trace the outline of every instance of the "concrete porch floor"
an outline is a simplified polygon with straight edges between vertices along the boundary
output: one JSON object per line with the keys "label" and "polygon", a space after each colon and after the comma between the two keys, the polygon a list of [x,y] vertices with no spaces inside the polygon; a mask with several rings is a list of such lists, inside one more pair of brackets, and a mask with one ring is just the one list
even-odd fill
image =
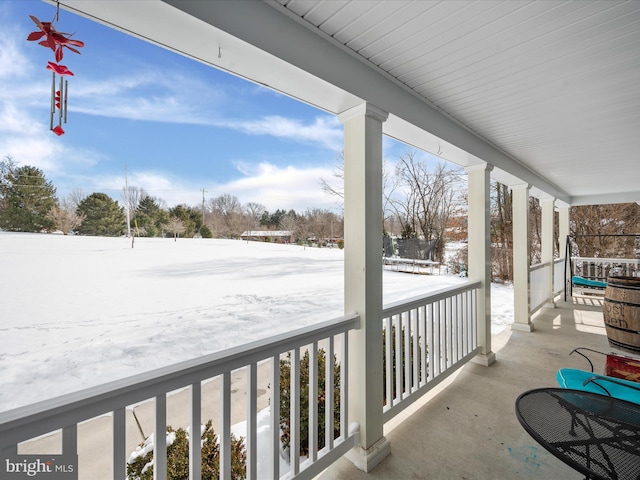
{"label": "concrete porch floor", "polygon": [[[533,318],[534,331],[529,333],[508,329],[493,338],[492,350],[496,353],[497,362],[489,368],[471,362],[415,405],[385,425],[385,435],[391,444],[391,454],[368,475],[357,469],[344,457],[317,478],[324,480],[339,480],[480,479],[504,480],[513,479],[551,479],[576,480],[585,478],[539,446],[522,428],[515,415],[515,400],[520,393],[533,388],[557,385],[555,375],[559,368],[566,367],[589,369],[588,362],[578,355],[568,355],[573,348],[583,346],[604,352],[612,351],[607,342],[602,313],[602,300],[585,297],[576,297],[565,301],[561,297],[556,303],[556,308],[545,308]],[[597,373],[604,372],[604,356],[591,356]]]}

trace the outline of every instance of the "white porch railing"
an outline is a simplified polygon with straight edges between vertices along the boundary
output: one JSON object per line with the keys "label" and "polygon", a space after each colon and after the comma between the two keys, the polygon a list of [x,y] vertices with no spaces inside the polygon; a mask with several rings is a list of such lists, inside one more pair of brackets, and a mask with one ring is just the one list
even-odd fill
{"label": "white porch railing", "polygon": [[604,258],[580,257],[572,257],[571,261],[573,268],[571,275],[576,275],[591,280],[595,280],[605,282],[608,276],[612,275],[621,276],[640,276],[640,259]]}
{"label": "white porch railing", "polygon": [[[312,478],[354,446],[358,432],[348,432],[348,394],[340,394],[339,412],[340,434],[334,439],[334,372],[333,367],[334,345],[338,348],[337,357],[340,363],[340,392],[346,392],[348,365],[348,331],[359,327],[359,315],[350,315],[307,327],[296,331],[216,353],[46,401],[0,413],[0,451],[16,456],[19,443],[62,429],[62,453],[78,452],[77,424],[108,413],[112,418],[112,478],[122,480],[126,478],[127,459],[125,414],[127,407],[151,399],[155,399],[154,479],[166,479],[166,444],[167,394],[186,387],[191,389],[190,432],[199,432],[201,424],[201,386],[203,381],[217,377],[222,379],[220,403],[220,478],[231,478],[230,417],[232,396],[231,373],[245,368],[247,379],[247,436],[245,440],[247,479],[257,479],[257,430],[256,426],[257,368],[264,361],[270,362],[270,455],[271,472],[259,472],[271,479],[281,478],[279,468],[280,450],[280,355],[291,352],[291,404],[290,471],[287,478]],[[320,344],[326,348],[326,378],[325,419],[326,445],[320,450],[317,445],[318,401],[309,401],[309,458],[303,462],[298,455],[300,444],[300,352],[310,349],[309,399],[317,399],[318,368],[313,366]],[[201,443],[192,441],[189,448],[190,462],[190,479],[201,478]]]}
{"label": "white porch railing", "polygon": [[541,263],[530,267],[529,283],[530,299],[530,312],[532,313],[536,311],[549,301],[548,284],[551,273],[551,267],[549,263]]}
{"label": "white porch railing", "polygon": [[479,350],[477,344],[477,316],[476,311],[477,291],[480,287],[480,282],[469,282],[457,287],[443,289],[428,295],[393,304],[383,309],[383,331],[385,391],[385,401],[383,412],[385,422],[392,418],[476,355]]}
{"label": "white porch railing", "polygon": [[566,288],[564,275],[565,265],[565,258],[560,258],[555,260],[554,261],[554,295],[558,295]]}
{"label": "white porch railing", "polygon": [[[530,297],[530,313],[534,313],[546,304],[550,302],[548,290],[548,284],[551,273],[551,267],[549,263],[540,263],[530,267],[529,285]],[[564,281],[564,259],[555,259],[553,263],[553,292],[554,296],[562,292],[565,288]]]}
{"label": "white porch railing", "polygon": [[[247,479],[257,479],[257,448],[269,450],[268,472],[260,471],[260,477],[281,478],[280,462],[280,361],[283,355],[291,353],[290,402],[290,469],[285,478],[305,479],[312,478],[352,448],[357,442],[357,431],[348,431],[348,331],[359,327],[359,316],[353,314],[268,339],[245,345],[25,407],[0,413],[0,450],[14,455],[18,453],[18,444],[62,429],[61,441],[62,453],[78,452],[78,424],[99,416],[110,415],[112,428],[107,429],[111,445],[102,450],[111,451],[112,479],[125,480],[128,454],[126,447],[126,410],[133,405],[155,399],[155,432],[165,432],[167,424],[167,398],[170,393],[186,388],[190,389],[189,431],[198,432],[201,424],[202,384],[214,378],[222,379],[219,402],[221,478],[230,478],[231,466],[230,423],[232,396],[231,374],[244,369],[247,381],[246,411],[247,435],[245,440]],[[480,281],[467,283],[390,305],[383,310],[384,363],[386,399],[383,409],[384,421],[389,420],[475,356],[478,352],[476,302]],[[270,431],[268,445],[257,445],[257,385],[258,367],[266,362],[269,368]],[[309,457],[303,462],[299,456],[301,415],[299,406],[301,390],[306,387],[309,392]],[[325,425],[318,425],[318,397],[318,353],[320,346],[326,349],[325,376]],[[155,434],[153,463],[155,478],[166,479],[167,445],[165,434]],[[190,442],[190,469],[190,479],[201,478],[201,442]],[[309,385],[300,385],[300,360],[306,350],[310,351]],[[339,392],[333,391],[334,377],[333,363],[334,351],[339,362],[340,380]],[[339,435],[334,437],[334,394],[339,394]],[[325,428],[326,445],[321,450],[318,445],[318,428]]]}

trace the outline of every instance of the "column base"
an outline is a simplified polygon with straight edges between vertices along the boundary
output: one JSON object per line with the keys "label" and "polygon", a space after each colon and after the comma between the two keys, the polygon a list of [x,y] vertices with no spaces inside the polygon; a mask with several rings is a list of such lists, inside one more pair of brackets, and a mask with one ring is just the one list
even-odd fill
{"label": "column base", "polygon": [[511,327],[511,329],[517,331],[530,332],[534,331],[534,327],[533,323],[530,322],[526,324],[522,323],[513,323]]}
{"label": "column base", "polygon": [[359,469],[367,473],[369,472],[391,453],[391,444],[384,436],[381,439],[368,449],[366,450],[361,447],[356,447],[347,452],[345,456]]}
{"label": "column base", "polygon": [[472,358],[471,362],[479,364],[486,367],[490,366],[496,362],[496,357],[494,352],[489,352],[485,354],[479,354]]}

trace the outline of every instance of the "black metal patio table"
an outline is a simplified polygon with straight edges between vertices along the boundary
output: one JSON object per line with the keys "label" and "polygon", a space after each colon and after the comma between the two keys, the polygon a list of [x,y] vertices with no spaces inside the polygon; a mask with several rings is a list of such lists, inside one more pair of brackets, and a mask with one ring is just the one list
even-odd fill
{"label": "black metal patio table", "polygon": [[603,395],[588,392],[558,388],[545,388],[531,390],[523,393],[516,400],[516,416],[526,431],[544,448],[561,460],[590,479],[597,480],[640,480],[640,405]]}

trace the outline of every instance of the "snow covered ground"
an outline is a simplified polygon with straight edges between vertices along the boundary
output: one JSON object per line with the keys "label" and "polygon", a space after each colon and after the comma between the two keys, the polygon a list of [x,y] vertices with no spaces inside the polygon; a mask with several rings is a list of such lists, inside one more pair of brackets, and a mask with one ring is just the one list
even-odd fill
{"label": "snow covered ground", "polygon": [[[145,371],[343,315],[343,251],[231,240],[137,238],[133,250],[130,239],[13,233],[0,232],[0,369],[3,387],[0,391],[0,411],[6,410]],[[416,275],[384,270],[384,304],[393,302],[459,283],[465,279],[449,275]],[[507,286],[494,285],[492,289],[493,331],[498,332],[513,321],[513,290]]]}

